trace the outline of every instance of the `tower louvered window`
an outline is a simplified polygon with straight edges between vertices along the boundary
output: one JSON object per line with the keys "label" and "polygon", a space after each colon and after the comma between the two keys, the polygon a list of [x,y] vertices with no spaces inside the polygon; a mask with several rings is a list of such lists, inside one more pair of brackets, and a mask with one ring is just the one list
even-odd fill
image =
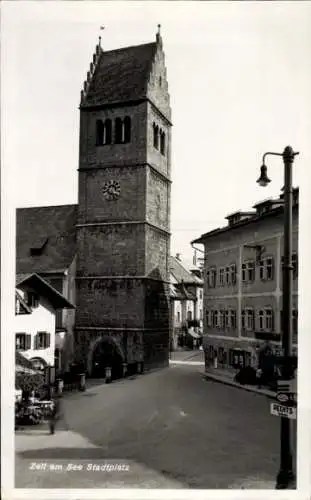
{"label": "tower louvered window", "polygon": [[158,149],[159,139],[159,130],[158,126],[154,123],[153,124],[153,146],[157,149]]}
{"label": "tower louvered window", "polygon": [[125,143],[129,143],[131,140],[131,118],[128,116],[127,115],[124,119],[123,126],[123,142]]}
{"label": "tower louvered window", "polygon": [[115,121],[115,143],[122,143],[123,141],[123,123],[121,118],[116,118]]}
{"label": "tower louvered window", "polygon": [[104,141],[104,125],[102,120],[96,120],[96,145],[98,146],[103,145]]}
{"label": "tower louvered window", "polygon": [[105,145],[111,144],[112,140],[112,123],[111,119],[106,119],[104,123],[103,142]]}
{"label": "tower louvered window", "polygon": [[165,155],[165,134],[162,130],[160,133],[160,151],[162,155]]}

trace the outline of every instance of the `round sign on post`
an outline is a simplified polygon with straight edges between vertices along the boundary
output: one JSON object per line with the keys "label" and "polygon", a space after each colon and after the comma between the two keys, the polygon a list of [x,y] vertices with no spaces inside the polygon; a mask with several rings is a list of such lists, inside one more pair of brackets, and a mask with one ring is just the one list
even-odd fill
{"label": "round sign on post", "polygon": [[276,397],[277,400],[282,403],[288,402],[289,398],[289,396],[285,393],[278,393]]}

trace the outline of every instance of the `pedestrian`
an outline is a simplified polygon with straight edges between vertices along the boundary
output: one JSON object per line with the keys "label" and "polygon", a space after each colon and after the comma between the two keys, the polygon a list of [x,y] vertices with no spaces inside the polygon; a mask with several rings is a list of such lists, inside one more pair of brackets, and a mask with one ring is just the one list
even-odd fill
{"label": "pedestrian", "polygon": [[54,434],[55,432],[55,428],[58,420],[59,421],[60,420],[62,407],[61,400],[61,395],[57,392],[54,397],[53,404],[50,415],[49,420],[49,426],[50,434]]}

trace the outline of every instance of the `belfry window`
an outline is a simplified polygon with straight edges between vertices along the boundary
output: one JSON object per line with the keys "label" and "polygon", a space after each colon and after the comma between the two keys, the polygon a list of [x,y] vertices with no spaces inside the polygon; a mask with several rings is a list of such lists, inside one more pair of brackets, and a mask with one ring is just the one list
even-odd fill
{"label": "belfry window", "polygon": [[104,125],[102,120],[96,120],[96,145],[98,146],[103,145],[104,141]]}
{"label": "belfry window", "polygon": [[127,115],[124,119],[123,126],[123,142],[125,143],[129,143],[131,140],[131,118],[128,116]]}
{"label": "belfry window", "polygon": [[160,151],[162,155],[165,155],[165,134],[162,130],[160,133]]}
{"label": "belfry window", "polygon": [[122,143],[129,143],[131,139],[131,118],[128,116],[126,116],[123,121],[120,117],[116,118],[115,123],[115,143],[121,144]]}
{"label": "belfry window", "polygon": [[123,123],[121,118],[116,118],[115,121],[115,143],[122,143],[123,141]]}
{"label": "belfry window", "polygon": [[159,130],[158,126],[154,123],[153,124],[153,145],[157,150],[159,146]]}
{"label": "belfry window", "polygon": [[111,144],[112,140],[112,123],[111,119],[106,119],[103,126],[103,144]]}

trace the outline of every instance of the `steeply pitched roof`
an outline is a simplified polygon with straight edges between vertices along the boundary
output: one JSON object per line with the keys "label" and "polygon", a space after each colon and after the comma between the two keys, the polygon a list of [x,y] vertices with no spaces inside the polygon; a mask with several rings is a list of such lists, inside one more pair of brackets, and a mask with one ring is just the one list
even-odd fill
{"label": "steeply pitched roof", "polygon": [[[76,253],[76,237],[77,205],[63,205],[57,206],[22,208],[17,209],[16,248],[16,271],[17,273],[61,271],[67,269],[70,265]],[[46,241],[39,252],[33,255],[31,248],[37,248],[39,240]]]}
{"label": "steeply pitched roof", "polygon": [[141,99],[146,97],[147,91],[147,83],[152,64],[157,48],[157,43],[150,43],[141,45],[134,46],[108,51],[99,51],[98,61],[95,53],[94,58],[96,64],[93,75],[89,73],[85,87],[86,91],[82,93],[81,106],[85,106],[116,103]]}
{"label": "steeply pitched roof", "polygon": [[170,259],[170,272],[174,277],[178,283],[184,282],[186,284],[193,284],[198,286],[203,285],[203,281],[188,271],[180,261],[175,257],[171,256]]}
{"label": "steeply pitched roof", "polygon": [[21,289],[25,288],[30,289],[47,298],[55,309],[60,309],[64,308],[73,309],[74,305],[72,304],[60,293],[46,281],[36,273],[27,273],[25,274],[17,274],[16,279],[16,286]]}

